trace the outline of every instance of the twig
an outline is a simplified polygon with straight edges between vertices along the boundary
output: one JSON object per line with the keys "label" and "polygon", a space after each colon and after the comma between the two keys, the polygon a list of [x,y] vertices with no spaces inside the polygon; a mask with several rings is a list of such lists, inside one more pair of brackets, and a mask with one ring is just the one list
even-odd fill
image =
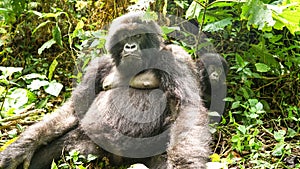
{"label": "twig", "polygon": [[[0,127],[0,130],[7,129],[11,127],[17,125],[15,124],[27,125],[31,125],[35,123],[37,121],[27,121],[21,120],[23,121],[19,120],[15,120],[17,121],[8,122],[3,125],[3,123]],[[2,135],[2,137],[6,135],[4,135],[3,136],[4,132]]]}
{"label": "twig", "polygon": [[29,111],[26,113],[24,113],[10,117],[4,118],[6,119],[2,119],[1,118],[0,123],[12,121],[25,118],[26,117],[32,115],[30,114],[35,114],[45,112],[47,112],[43,109],[36,109],[34,110]]}
{"label": "twig", "polygon": [[215,153],[220,143],[220,142],[222,135],[220,131],[219,134],[218,141],[215,147],[214,153]]}

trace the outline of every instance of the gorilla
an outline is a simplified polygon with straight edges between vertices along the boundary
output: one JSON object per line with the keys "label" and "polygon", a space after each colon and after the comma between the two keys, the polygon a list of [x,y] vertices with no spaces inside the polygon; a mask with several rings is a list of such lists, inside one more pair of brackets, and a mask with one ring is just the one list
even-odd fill
{"label": "gorilla", "polygon": [[[196,58],[192,61],[190,55],[184,50],[180,46],[171,44],[164,47],[171,51],[173,55],[177,58],[181,58],[186,60],[186,62],[194,62],[196,65],[196,69],[197,69],[196,73],[200,82],[200,95],[203,100],[205,107],[211,112],[217,112],[209,114],[210,123],[213,124],[217,123],[221,120],[221,116],[224,110],[225,104],[223,100],[226,96],[227,87],[225,81],[226,81],[226,77],[228,73],[228,66],[226,61],[223,57],[218,54],[214,53],[205,53]],[[154,84],[155,83],[154,78],[151,78]],[[150,76],[147,80],[148,81],[150,80]],[[141,81],[138,78],[137,81]]]}
{"label": "gorilla", "polygon": [[74,90],[70,99],[61,107],[53,113],[44,117],[42,121],[27,128],[14,143],[0,153],[0,168],[8,169],[21,168],[32,169],[49,168],[53,159],[59,158],[63,150],[68,151],[75,149],[79,150],[82,154],[92,154],[102,157],[107,157],[112,165],[142,163],[151,168],[165,168],[172,169],[195,168],[199,169],[205,168],[210,152],[209,146],[211,138],[208,123],[209,123],[207,110],[202,99],[203,85],[211,82],[202,82],[204,74],[208,74],[203,65],[203,61],[193,62],[188,54],[178,46],[164,45],[161,37],[162,33],[155,21],[145,18],[143,12],[134,12],[122,16],[114,20],[110,26],[106,44],[106,48],[109,54],[102,56],[91,61],[81,82]]}

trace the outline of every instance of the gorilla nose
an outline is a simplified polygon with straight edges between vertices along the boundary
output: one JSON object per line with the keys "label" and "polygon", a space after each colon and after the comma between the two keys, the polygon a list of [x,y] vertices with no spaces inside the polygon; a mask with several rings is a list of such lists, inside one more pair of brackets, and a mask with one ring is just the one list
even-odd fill
{"label": "gorilla nose", "polygon": [[130,43],[132,44],[126,43],[124,46],[124,51],[127,52],[133,52],[137,50],[138,48],[137,49],[137,44],[135,43]]}
{"label": "gorilla nose", "polygon": [[211,79],[218,80],[219,78],[219,74],[217,72],[213,72],[210,77]]}

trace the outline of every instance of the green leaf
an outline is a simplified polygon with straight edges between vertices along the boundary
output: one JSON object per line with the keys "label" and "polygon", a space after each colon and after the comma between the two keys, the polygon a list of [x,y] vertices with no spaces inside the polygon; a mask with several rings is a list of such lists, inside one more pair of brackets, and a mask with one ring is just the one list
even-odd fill
{"label": "green leaf", "polygon": [[41,55],[44,50],[49,48],[54,44],[57,42],[53,39],[52,39],[48,41],[43,44],[38,50],[38,54]]}
{"label": "green leaf", "polygon": [[269,8],[273,10],[273,17],[276,21],[275,25],[274,26],[275,29],[282,30],[284,26],[285,27],[294,35],[296,34],[294,33],[300,31],[300,23],[299,25],[300,17],[300,2],[297,0],[288,0],[290,1],[285,1],[281,3],[283,4],[282,6],[278,5],[268,5],[268,9]]}
{"label": "green leaf", "polygon": [[90,162],[97,159],[97,156],[90,154],[88,154],[87,159],[88,162]]}
{"label": "green leaf", "polygon": [[40,28],[44,26],[50,22],[52,22],[48,20],[44,22],[43,22],[36,27],[32,32],[32,35]]}
{"label": "green leaf", "polygon": [[53,159],[51,166],[51,169],[58,169],[57,165],[56,164]]}
{"label": "green leaf", "polygon": [[271,69],[268,65],[261,63],[256,63],[255,66],[257,71],[260,72],[267,72]]}
{"label": "green leaf", "polygon": [[238,135],[234,135],[231,139],[231,141],[235,143],[239,141],[240,141],[241,137]]}
{"label": "green leaf", "polygon": [[284,135],[285,137],[286,131],[284,130],[278,130],[280,131],[276,131],[275,130],[274,135],[275,140],[279,142],[284,140]]}
{"label": "green leaf", "polygon": [[218,112],[214,111],[209,111],[208,114],[209,116],[213,116],[220,117],[220,114]]}
{"label": "green leaf", "polygon": [[[6,34],[7,33],[6,29],[2,28],[0,28],[0,34]],[[0,44],[0,46],[1,46],[1,45]]]}
{"label": "green leaf", "polygon": [[186,12],[186,19],[198,18],[201,11],[203,7],[199,4],[197,2],[193,1],[189,7]]}
{"label": "green leaf", "polygon": [[259,102],[258,102],[255,107],[256,107],[256,110],[259,111],[263,110],[263,104]]}
{"label": "green leaf", "polygon": [[297,135],[297,132],[291,128],[288,128],[287,137],[292,138]]}
{"label": "green leaf", "polygon": [[53,28],[52,33],[53,38],[58,45],[62,47],[62,38],[60,28],[57,23],[56,26]]}
{"label": "green leaf", "polygon": [[36,78],[40,79],[44,79],[48,78],[44,75],[36,73],[30,73],[32,74],[28,74],[23,77],[26,79],[38,79]]}
{"label": "green leaf", "polygon": [[233,0],[232,1],[231,3],[230,0],[224,1],[225,0],[221,1],[215,0],[217,1],[213,1],[215,2],[210,4],[212,5],[209,5],[208,9],[215,8],[230,7],[234,6],[235,5],[237,1]]}
{"label": "green leaf", "polygon": [[256,99],[248,99],[248,101],[251,107],[254,107],[258,102],[258,100]]}
{"label": "green leaf", "polygon": [[251,113],[248,117],[252,118],[250,119],[255,119],[259,117],[259,115],[254,113]]}
{"label": "green leaf", "polygon": [[248,63],[244,61],[242,57],[238,54],[234,55],[236,56],[235,59],[236,59],[236,63],[242,68],[244,68],[247,64]]}
{"label": "green leaf", "polygon": [[234,100],[234,99],[230,97],[227,97],[222,100],[228,102],[233,102]]}
{"label": "green leaf", "polygon": [[272,11],[266,7],[268,6],[259,0],[250,0],[242,6],[242,11],[241,16],[240,16],[242,20],[248,20],[247,25],[249,30],[251,25],[252,26],[255,28],[257,28],[260,30],[270,30],[271,28],[275,23],[275,22],[272,17]]}
{"label": "green leaf", "polygon": [[55,70],[58,64],[57,60],[55,59],[54,59],[49,68],[48,80],[49,79],[51,81]]}
{"label": "green leaf", "polygon": [[271,55],[266,47],[265,49],[265,44],[261,43],[257,45],[255,45],[251,44],[251,46],[250,50],[254,55],[258,56],[259,60],[259,62],[263,63],[271,67],[280,68],[280,64],[278,62],[274,57],[272,54]]}
{"label": "green leaf", "polygon": [[45,18],[56,18],[62,14],[66,14],[63,12],[59,12],[55,13],[44,13],[42,17]]}
{"label": "green leaf", "polygon": [[40,87],[45,86],[46,86],[50,83],[47,81],[41,80],[43,81],[39,80],[33,80],[30,85],[27,86],[27,88],[33,91],[36,90],[40,89]]}
{"label": "green leaf", "polygon": [[2,86],[0,86],[0,96],[1,96],[6,93],[6,88]]}
{"label": "green leaf", "polygon": [[81,19],[77,24],[74,31],[73,32],[72,36],[73,38],[78,36],[76,35],[78,35],[80,30],[82,30],[84,26],[84,23]]}
{"label": "green leaf", "polygon": [[231,109],[234,109],[239,107],[240,105],[240,101],[236,101],[235,103],[234,101],[231,107]]}
{"label": "green leaf", "polygon": [[32,11],[28,11],[40,17],[44,16],[43,15],[43,14],[37,11],[36,11],[30,10]]}
{"label": "green leaf", "polygon": [[81,165],[80,165],[76,167],[78,167],[78,169],[85,169],[87,168]]}
{"label": "green leaf", "polygon": [[[5,78],[12,76],[12,74],[17,73],[15,72],[20,72],[24,69],[20,67],[6,67],[0,66],[0,70],[2,74],[4,77]],[[2,77],[1,78],[2,80]]]}
{"label": "green leaf", "polygon": [[0,83],[5,84],[3,85],[8,86],[10,83],[10,81],[6,79],[5,78],[7,77],[0,76]]}
{"label": "green leaf", "polygon": [[246,131],[246,127],[243,125],[239,125],[238,129],[241,133],[245,135],[247,130]]}
{"label": "green leaf", "polygon": [[226,26],[231,25],[232,25],[232,21],[231,23],[232,18],[227,18],[216,22],[210,23],[205,26],[204,25],[203,31],[210,32],[215,32],[221,30],[223,30]]}
{"label": "green leaf", "polygon": [[284,148],[285,144],[282,142],[280,143],[278,143],[274,148],[272,154],[274,156],[282,156],[283,152],[284,152]]}
{"label": "green leaf", "polygon": [[64,86],[60,83],[53,81],[51,81],[48,86],[47,88],[46,86],[45,92],[57,97],[61,91],[63,87]]}
{"label": "green leaf", "polygon": [[239,87],[241,88],[238,90],[242,92],[244,97],[247,99],[250,97],[248,91],[247,93],[247,89],[243,87]]}
{"label": "green leaf", "polygon": [[28,90],[27,91],[28,102],[26,103],[31,103],[36,101],[37,100],[37,96],[32,92]]}
{"label": "green leaf", "polygon": [[183,9],[187,6],[189,6],[189,3],[188,5],[187,1],[178,0],[174,0],[174,3],[178,6]]}
{"label": "green leaf", "polygon": [[14,90],[13,91],[13,92],[7,96],[6,100],[5,98],[4,106],[5,110],[7,110],[11,108],[19,109],[20,108],[28,102],[28,98],[27,93],[28,91],[26,89],[18,88]]}
{"label": "green leaf", "polygon": [[164,34],[168,34],[176,30],[180,30],[180,28],[178,27],[174,27],[162,26],[161,28]]}

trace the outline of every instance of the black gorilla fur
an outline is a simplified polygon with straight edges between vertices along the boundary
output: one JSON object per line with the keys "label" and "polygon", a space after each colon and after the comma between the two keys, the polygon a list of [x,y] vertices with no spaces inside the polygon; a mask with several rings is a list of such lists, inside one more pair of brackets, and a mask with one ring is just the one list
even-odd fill
{"label": "black gorilla fur", "polygon": [[[113,21],[110,29],[106,47],[110,54],[94,59],[89,65],[81,83],[75,89],[70,99],[54,113],[44,118],[44,120],[31,126],[21,134],[20,138],[6,149],[0,153],[0,168],[16,168],[20,166],[26,168],[49,168],[52,161],[60,156],[62,150],[69,151],[75,148],[84,154],[92,154],[109,157],[111,165],[130,164],[140,162],[145,164],[150,168],[204,168],[210,152],[209,147],[210,136],[207,111],[201,99],[201,86],[195,62],[189,61],[188,57],[172,54],[171,50],[165,48],[160,37],[161,33],[157,24],[149,20],[144,20],[142,13],[132,13],[120,17]],[[160,82],[156,89],[141,89],[130,87],[130,81],[139,73],[147,70],[151,71]],[[113,85],[105,91],[103,84],[105,80],[112,73],[114,73]],[[153,145],[141,142],[131,142],[135,139],[149,139]],[[101,144],[101,148],[94,142]],[[108,151],[102,150],[103,146]],[[133,155],[127,152],[135,152]],[[160,152],[165,149],[165,153]],[[153,152],[143,152],[148,150]]]}

